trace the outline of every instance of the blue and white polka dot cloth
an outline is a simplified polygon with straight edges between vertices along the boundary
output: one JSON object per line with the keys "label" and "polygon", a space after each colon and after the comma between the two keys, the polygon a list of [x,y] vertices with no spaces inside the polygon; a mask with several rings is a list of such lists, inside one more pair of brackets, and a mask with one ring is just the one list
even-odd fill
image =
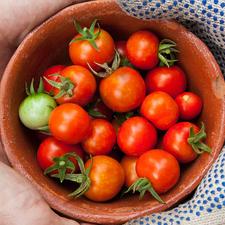
{"label": "blue and white polka dot cloth", "polygon": [[[124,11],[131,15],[142,19],[163,18],[171,18],[175,19],[184,25],[204,41],[208,46],[214,55],[218,62],[224,75],[225,75],[225,0],[118,0],[119,4]],[[126,225],[173,225],[177,224],[186,225],[225,225],[225,147],[224,147],[218,159],[211,169],[202,181],[191,200],[188,201],[171,210],[161,213],[157,213],[131,221],[126,223]]]}

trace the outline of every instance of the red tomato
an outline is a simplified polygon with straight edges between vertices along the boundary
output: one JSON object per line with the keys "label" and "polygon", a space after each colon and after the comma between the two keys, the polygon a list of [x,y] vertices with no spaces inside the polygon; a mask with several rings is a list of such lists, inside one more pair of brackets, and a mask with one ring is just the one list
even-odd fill
{"label": "red tomato", "polygon": [[[58,81],[59,79],[59,77],[57,76],[52,76],[53,74],[57,74],[61,72],[65,67],[66,66],[60,65],[56,65],[54,66],[53,66],[44,71],[43,76],[43,78],[44,78],[45,78],[49,80]],[[44,89],[47,93],[49,93],[55,88],[52,85],[48,83],[45,79],[43,79]]]}
{"label": "red tomato", "polygon": [[125,174],[125,183],[126,187],[130,187],[139,177],[137,176],[136,169],[136,162],[138,158],[137,157],[125,156],[124,156],[121,161],[121,166],[123,167]]}
{"label": "red tomato", "polygon": [[202,109],[202,102],[201,98],[197,95],[191,92],[183,92],[177,96],[175,100],[179,108],[180,114],[180,118],[185,120],[189,120],[193,119],[199,115]]}
{"label": "red tomato", "polygon": [[[40,145],[37,152],[37,160],[40,167],[44,170],[53,165],[54,163],[53,159],[57,157],[60,157],[68,153],[74,152],[82,158],[83,158],[84,154],[83,151],[79,145],[70,145],[62,142],[58,140],[53,137],[49,137],[45,139]],[[74,164],[77,172],[78,165],[77,161],[73,158],[69,158]]]}
{"label": "red tomato", "polygon": [[148,92],[161,91],[165,92],[174,97],[183,92],[186,88],[186,78],[184,72],[177,66],[173,66],[171,67],[159,67],[152,69],[154,70],[149,71],[146,77],[145,81],[147,89]]}
{"label": "red tomato", "polygon": [[187,141],[189,137],[190,133],[190,128],[193,127],[195,133],[199,132],[199,128],[195,125],[189,122],[180,122],[171,127],[166,133],[163,139],[163,149],[167,151],[173,155],[179,162],[183,163],[187,163],[193,161],[197,156],[196,152],[194,151],[192,147]]}
{"label": "red tomato", "polygon": [[[95,78],[89,70],[84,67],[75,65],[77,66],[69,66],[62,70],[60,74],[63,78],[65,78],[69,79],[69,81],[63,82],[62,78],[60,78],[62,87],[60,89],[56,88],[53,89],[55,97],[61,91],[65,92],[63,96],[55,100],[60,104],[67,103],[75,103],[81,105],[79,106],[83,106],[90,102],[92,99],[96,90],[96,82]],[[74,87],[70,87],[70,82],[73,86]]]}
{"label": "red tomato", "polygon": [[71,144],[75,144],[80,142],[85,139],[90,128],[90,124],[91,120],[88,114],[83,108],[76,104],[70,103],[67,103],[60,105],[53,110],[50,115],[49,122],[49,128],[52,135],[58,139],[67,143]]}
{"label": "red tomato", "polygon": [[111,123],[106,120],[102,119],[95,119],[91,121],[91,124],[88,136],[85,139],[82,143],[82,146],[86,152],[92,155],[101,155],[108,154],[112,149],[116,142],[116,133]]}
{"label": "red tomato", "polygon": [[122,152],[123,151],[126,155],[133,156],[139,156],[145,152],[146,151],[154,147],[157,141],[157,134],[156,130],[153,125],[144,118],[139,116],[135,116],[128,119],[123,123],[119,129],[118,133],[117,142]]}
{"label": "red tomato", "polygon": [[145,96],[146,89],[144,81],[140,74],[135,70],[129,67],[121,67],[107,77],[101,80],[99,89],[101,97],[106,106],[107,106],[114,111],[119,112],[127,112],[132,110],[138,107],[142,102]]}
{"label": "red tomato", "polygon": [[[100,155],[102,156],[94,156],[92,159],[93,161],[89,177],[90,177],[91,183],[90,187],[87,192],[86,191],[84,195],[91,200],[100,202],[101,201],[106,201],[111,199],[117,195],[121,189],[124,183],[124,172],[122,167],[119,162],[118,162],[114,159],[108,156]],[[85,168],[89,167],[91,163],[91,160],[88,160],[85,164]]]}
{"label": "red tomato", "polygon": [[119,52],[120,56],[125,57],[127,57],[126,43],[128,42],[124,41],[117,41],[115,44],[116,50]]}
{"label": "red tomato", "polygon": [[137,162],[136,163],[136,171],[138,176],[141,177],[147,178],[151,183],[155,191],[159,194],[164,193],[171,189],[177,182],[179,178],[180,174],[180,169],[179,164],[175,158],[174,156],[167,152],[159,149],[154,149],[146,152],[138,158]]}
{"label": "red tomato", "polygon": [[171,96],[164,92],[163,92],[157,91],[159,92],[154,92],[148,95],[144,100],[141,106],[141,107],[140,111],[142,115],[152,122],[158,129],[162,130],[166,130],[170,127],[175,124],[178,119],[179,115],[179,111],[178,107],[176,103]]}
{"label": "red tomato", "polygon": [[140,69],[145,69],[143,70],[151,69],[157,65],[159,61],[158,56],[159,41],[157,37],[152,33],[151,32],[142,30],[143,31],[138,31],[132,34],[129,38],[127,42],[127,56],[130,62],[136,67]]}
{"label": "red tomato", "polygon": [[[91,43],[87,40],[78,40],[74,42],[72,42],[69,46],[69,53],[71,61],[76,65],[80,65],[85,67],[88,68],[88,63],[94,70],[99,71],[100,67],[95,64],[95,62],[101,64],[111,62],[114,56],[115,50],[115,45],[113,40],[110,34],[104,30],[102,28],[99,35],[94,41],[95,41],[97,48],[97,49],[93,47]],[[74,38],[74,39],[79,38],[82,36],[78,33]],[[94,33],[96,34],[99,30],[100,29],[95,29]]]}

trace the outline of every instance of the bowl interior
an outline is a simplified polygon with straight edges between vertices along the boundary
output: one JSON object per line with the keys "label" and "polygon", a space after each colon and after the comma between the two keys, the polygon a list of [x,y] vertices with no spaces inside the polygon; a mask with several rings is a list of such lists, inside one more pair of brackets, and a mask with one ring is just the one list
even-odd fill
{"label": "bowl interior", "polygon": [[[108,224],[121,223],[138,216],[167,209],[182,199],[195,189],[201,179],[217,156],[223,143],[224,133],[224,105],[223,101],[224,95],[223,84],[223,79],[219,68],[211,54],[205,45],[197,38],[180,25],[172,21],[158,20],[143,21],[127,16],[117,5],[114,1],[94,1],[81,4],[75,5],[63,10],[55,16],[51,18],[30,34],[17,50],[10,62],[5,72],[1,85],[1,128],[2,140],[7,154],[13,166],[32,181],[52,207],[58,211],[70,217],[86,221]],[[147,29],[152,31],[162,38],[168,38],[175,41],[180,51],[179,58],[179,63],[187,74],[189,89],[200,95],[204,102],[204,106],[200,121],[204,121],[208,135],[207,144],[212,147],[213,151],[211,155],[207,154],[201,155],[196,161],[185,168],[178,184],[170,191],[161,197],[168,203],[163,205],[154,200],[151,196],[147,196],[140,201],[137,196],[128,196],[121,199],[117,199],[104,203],[96,203],[83,198],[74,200],[67,197],[70,189],[57,183],[53,180],[45,176],[37,164],[36,159],[36,155],[37,145],[29,135],[29,131],[22,126],[18,117],[18,108],[20,103],[25,96],[24,86],[26,81],[28,84],[33,77],[39,77],[48,66],[65,63],[70,64],[68,53],[68,44],[75,34],[75,29],[73,25],[73,20],[76,19],[83,25],[89,25],[95,18],[99,19],[101,27],[110,32],[116,40],[122,40],[127,38],[132,32],[142,29]]]}

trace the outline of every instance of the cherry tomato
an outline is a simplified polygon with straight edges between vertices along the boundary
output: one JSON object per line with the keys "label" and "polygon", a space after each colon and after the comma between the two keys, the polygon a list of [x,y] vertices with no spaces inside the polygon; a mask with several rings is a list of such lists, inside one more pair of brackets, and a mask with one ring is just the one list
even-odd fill
{"label": "cherry tomato", "polygon": [[119,52],[120,56],[125,57],[127,57],[127,53],[126,50],[127,52],[126,47],[126,41],[117,41],[115,44],[116,50]]}
{"label": "cherry tomato", "polygon": [[53,136],[60,140],[70,144],[75,144],[80,142],[85,139],[86,136],[90,128],[90,124],[91,120],[88,114],[83,108],[76,104],[70,103],[67,103],[60,105],[53,110],[50,115],[49,122],[49,129]]}
{"label": "cherry tomato", "polygon": [[69,46],[69,53],[71,61],[76,65],[80,65],[85,67],[88,68],[88,63],[94,70],[99,71],[100,69],[101,68],[94,63],[104,64],[103,63],[111,62],[114,56],[115,50],[115,45],[113,39],[109,33],[102,29],[101,29],[95,28],[93,33],[92,36],[96,35],[99,31],[99,29],[100,29],[100,32],[97,38],[95,39],[94,40],[96,47],[95,47],[90,43],[90,39],[86,40],[75,40],[78,38],[84,37],[83,35],[79,34],[77,34],[74,38],[75,41],[72,41]]}
{"label": "cherry tomato", "polygon": [[[66,67],[63,65],[57,65],[53,66],[44,71],[43,76],[43,78],[49,79],[48,80],[58,81],[59,79],[59,77],[57,76],[53,76],[53,74],[58,74]],[[50,84],[44,79],[43,79],[44,89],[47,93],[49,93],[55,88]]]}
{"label": "cherry tomato", "polygon": [[82,146],[84,150],[88,153],[92,155],[99,155],[108,154],[112,149],[116,142],[116,133],[111,123],[106,120],[102,119],[95,119],[91,121],[91,124],[88,136],[85,139],[82,143]]}
{"label": "cherry tomato", "polygon": [[189,122],[180,122],[171,127],[166,133],[163,139],[163,149],[167,151],[173,155],[179,162],[183,163],[187,163],[193,161],[197,156],[196,152],[194,151],[192,147],[187,141],[190,135],[190,128],[193,127],[195,133],[199,132],[199,128],[195,125]]}
{"label": "cherry tomato", "polygon": [[61,88],[55,88],[53,89],[55,97],[61,91],[64,93],[62,97],[56,98],[56,100],[59,104],[68,103],[75,103],[81,105],[79,106],[84,106],[91,101],[95,93],[96,89],[96,82],[95,78],[89,70],[84,67],[75,65],[71,66],[69,66],[64,69],[59,74],[63,77],[59,79],[62,81],[58,81],[61,86]]}
{"label": "cherry tomato", "polygon": [[[102,156],[94,156],[92,159],[92,165],[89,177],[90,177],[91,183],[90,187],[87,192],[86,191],[84,195],[91,200],[100,202],[101,201],[106,201],[111,199],[117,195],[121,189],[124,183],[124,172],[122,167],[119,162],[118,162],[114,159],[108,156],[100,155]],[[91,163],[91,162],[90,158],[85,164],[85,168],[89,167]]]}
{"label": "cherry tomato", "polygon": [[174,97],[183,92],[186,88],[186,78],[184,72],[177,66],[174,66],[170,67],[157,67],[150,71],[148,73],[145,80],[146,85],[147,89],[148,92],[161,91],[165,92]]}
{"label": "cherry tomato", "polygon": [[171,96],[164,92],[158,91],[150,94],[145,98],[141,106],[141,111],[140,109],[141,114],[153,123],[158,129],[162,130],[166,130],[170,127],[175,124],[178,119],[179,115],[179,111],[178,107],[176,103]]}
{"label": "cherry tomato", "polygon": [[106,78],[101,81],[99,89],[101,97],[106,106],[107,106],[114,111],[119,112],[127,112],[132,110],[140,106],[145,96],[146,89],[144,81],[140,74],[135,70],[129,67],[121,67]]}
{"label": "cherry tomato", "polygon": [[125,183],[126,187],[130,187],[139,177],[137,176],[136,169],[136,162],[138,158],[137,157],[125,156],[124,156],[121,161],[121,166],[123,167],[125,174]]}
{"label": "cherry tomato", "polygon": [[136,163],[136,171],[138,176],[141,177],[147,178],[151,183],[155,191],[159,194],[164,193],[171,189],[177,182],[179,178],[180,174],[180,169],[179,164],[174,156],[167,152],[160,149],[154,149],[146,152],[138,158],[137,162]]}
{"label": "cherry tomato", "polygon": [[152,33],[148,31],[142,30],[143,31],[138,31],[132,34],[129,38],[127,42],[127,56],[130,62],[136,67],[140,69],[145,69],[143,70],[151,69],[157,65],[159,61],[158,56],[159,41],[157,37]]}
{"label": "cherry tomato", "polygon": [[133,156],[139,156],[145,152],[146,151],[154,147],[157,141],[157,134],[156,130],[153,125],[144,118],[139,116],[135,116],[128,119],[123,123],[119,129],[118,133],[117,142],[122,152],[123,151],[126,155]]}
{"label": "cherry tomato", "polygon": [[[53,159],[57,157],[60,157],[67,153],[74,152],[82,158],[83,158],[84,154],[83,150],[82,149],[79,145],[70,145],[65,143],[58,140],[53,137],[49,137],[45,139],[40,145],[37,152],[37,160],[40,167],[44,170],[53,165],[54,163]],[[70,159],[74,164],[77,172],[78,165],[77,162],[74,158],[70,158]]]}
{"label": "cherry tomato", "polygon": [[198,116],[200,113],[202,109],[202,102],[201,98],[197,95],[191,92],[183,92],[177,96],[175,100],[179,108],[180,114],[180,118],[186,120],[191,120]]}

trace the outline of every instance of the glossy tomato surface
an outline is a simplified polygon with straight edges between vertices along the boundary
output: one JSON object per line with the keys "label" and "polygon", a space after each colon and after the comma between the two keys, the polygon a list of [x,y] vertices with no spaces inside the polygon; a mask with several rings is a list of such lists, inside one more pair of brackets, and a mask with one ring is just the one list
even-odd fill
{"label": "glossy tomato surface", "polygon": [[110,153],[110,152],[113,148],[116,142],[116,132],[114,128],[111,123],[106,120],[102,119],[95,119],[91,121],[91,123],[89,133],[88,135],[82,143],[82,146],[86,152],[92,155],[101,155]]}
{"label": "glossy tomato surface", "polygon": [[[53,159],[57,157],[60,157],[67,153],[69,153],[73,152],[80,156],[82,158],[84,157],[84,153],[80,145],[70,145],[58,140],[53,137],[49,137],[45,139],[40,145],[37,152],[37,160],[40,167],[44,170],[53,165],[54,163]],[[71,160],[74,164],[76,169],[78,166],[77,161],[73,158],[71,158]]]}
{"label": "glossy tomato surface", "polygon": [[[111,199],[117,195],[121,189],[124,183],[124,172],[122,167],[119,162],[112,158],[108,156],[101,155],[99,156],[94,156],[92,159],[93,161],[89,177],[91,181],[91,185],[89,189],[85,194],[86,197],[94,201],[100,202],[102,201],[106,201]],[[91,163],[91,159],[89,159],[85,164],[85,168],[89,167]]]}
{"label": "glossy tomato surface", "polygon": [[[71,61],[76,65],[80,65],[89,68],[88,64],[96,71],[100,70],[100,67],[95,64],[95,62],[102,64],[106,62],[111,62],[114,56],[115,52],[115,46],[114,41],[110,34],[106,31],[102,29],[101,30],[99,35],[96,40],[95,38],[95,44],[96,42],[97,49],[87,40],[80,40],[70,43],[69,48],[69,53]],[[80,33],[73,38],[79,38],[81,37]],[[100,30],[96,29],[95,29],[95,33],[96,33]]]}
{"label": "glossy tomato surface", "polygon": [[[56,100],[59,104],[68,103],[75,103],[81,105],[79,106],[84,106],[89,103],[92,99],[95,93],[96,89],[96,82],[95,78],[89,70],[82,66],[74,65],[73,66],[69,66],[63,69],[60,73],[61,76],[68,79],[72,83],[74,87],[71,91],[71,94],[65,94],[61,97],[56,99]],[[52,90],[54,91],[54,95],[57,95],[60,91],[57,87]],[[65,83],[65,86],[62,86],[62,90],[66,90],[68,89],[68,85],[67,83],[67,87]]]}
{"label": "glossy tomato surface", "polygon": [[144,81],[139,72],[129,67],[121,67],[106,78],[103,79],[100,83],[99,89],[101,97],[106,106],[107,106],[112,110],[116,112],[127,112],[132,110],[140,106],[145,96],[146,89]]}
{"label": "glossy tomato surface", "polygon": [[177,182],[179,178],[180,174],[180,169],[179,164],[175,157],[169,153],[163,150],[159,149],[154,149],[146,152],[139,157],[136,164],[136,170],[139,177],[143,177],[148,178],[148,179],[151,183],[155,191],[159,194],[165,193],[166,192],[172,188]]}
{"label": "glossy tomato surface", "polygon": [[173,66],[169,67],[163,66],[165,67],[157,67],[150,71],[148,73],[145,79],[147,90],[150,94],[150,92],[158,91],[162,91],[167,93],[173,97],[175,97],[179,94],[185,91],[186,87],[186,78],[185,74],[181,68],[177,66]]}
{"label": "glossy tomato surface", "polygon": [[191,146],[187,141],[189,137],[190,133],[190,128],[193,127],[195,133],[199,132],[199,128],[194,124],[189,122],[182,122],[178,123],[173,126],[168,130],[163,138],[163,149],[167,151],[173,155],[179,162],[183,163],[187,163],[193,161],[197,156],[196,152],[195,152]]}
{"label": "glossy tomato surface", "polygon": [[197,95],[191,92],[183,92],[176,97],[175,100],[179,108],[180,114],[180,118],[184,120],[191,120],[197,117],[200,113],[202,109],[203,104],[201,98]]}
{"label": "glossy tomato surface", "polygon": [[179,109],[175,101],[171,96],[164,92],[158,91],[157,92],[153,92],[145,97],[145,98],[141,106],[140,113],[155,125],[158,129],[162,130],[166,130],[170,127],[175,124],[178,119],[179,115]]}
{"label": "glossy tomato surface", "polygon": [[89,132],[91,119],[90,118],[88,114],[83,108],[76,104],[70,103],[67,103],[60,105],[54,109],[50,115],[49,124],[49,128],[52,135],[58,139],[67,143],[71,144],[75,144],[80,142],[84,140]]}
{"label": "glossy tomato surface", "polygon": [[122,152],[123,151],[126,155],[133,156],[139,156],[145,152],[146,151],[154,147],[157,141],[157,132],[154,126],[146,119],[142,117],[138,116],[134,117],[132,117],[128,119],[123,123],[119,129],[118,133],[117,142]]}
{"label": "glossy tomato surface", "polygon": [[144,70],[151,69],[157,65],[159,61],[158,56],[159,41],[156,35],[151,32],[143,30],[134,33],[130,36],[127,42],[127,56],[130,62],[136,67]]}

